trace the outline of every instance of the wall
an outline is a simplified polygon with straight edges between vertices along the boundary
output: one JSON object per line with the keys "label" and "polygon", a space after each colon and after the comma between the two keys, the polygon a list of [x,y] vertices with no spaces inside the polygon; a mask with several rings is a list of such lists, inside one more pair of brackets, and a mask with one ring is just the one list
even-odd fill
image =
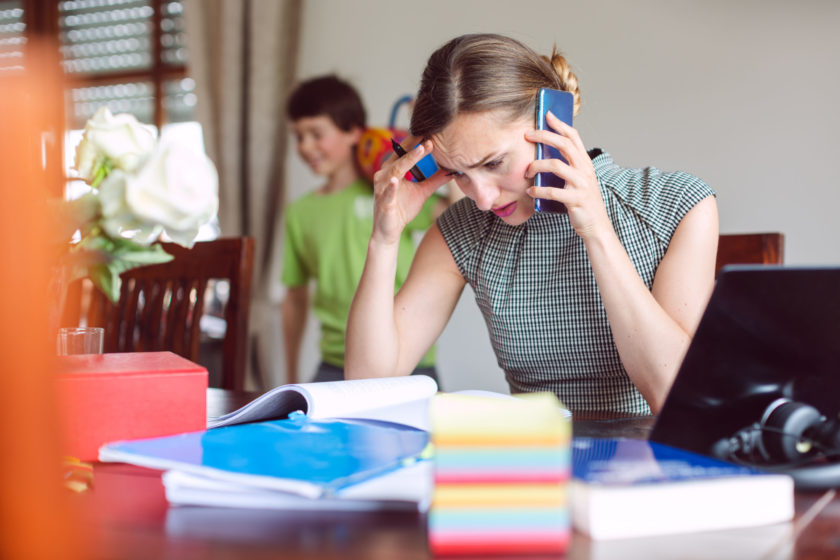
{"label": "wall", "polygon": [[[840,83],[840,2],[759,0],[737,1],[602,0],[585,2],[554,0],[426,0],[416,3],[369,0],[308,0],[305,4],[299,72],[301,79],[327,72],[336,72],[357,84],[369,109],[370,124],[386,125],[391,106],[400,95],[415,92],[424,63],[433,50],[455,35],[473,32],[496,32],[512,36],[547,54],[555,42],[572,63],[581,82],[583,105],[576,124],[587,146],[607,149],[619,164],[630,167],[652,165],[664,169],[683,169],[703,178],[717,190],[722,232],[781,231],[786,235],[786,261],[791,264],[840,264],[840,221],[833,218],[840,201],[835,162],[840,154],[840,111],[836,108]],[[440,342],[439,366],[446,389],[477,388],[505,390],[506,385],[491,350],[483,322],[469,293],[465,294]],[[290,197],[295,197],[319,183],[290,153]],[[313,370],[317,357],[314,319],[307,336],[304,372]]]}

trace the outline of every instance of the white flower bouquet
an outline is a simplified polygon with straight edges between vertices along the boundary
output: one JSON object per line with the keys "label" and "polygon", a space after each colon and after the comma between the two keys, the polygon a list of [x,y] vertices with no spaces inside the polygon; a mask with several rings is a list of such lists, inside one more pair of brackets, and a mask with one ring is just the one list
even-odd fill
{"label": "white flower bouquet", "polygon": [[79,239],[70,246],[67,262],[73,263],[69,279],[86,276],[113,301],[117,301],[120,293],[120,273],[131,268],[168,261],[172,259],[157,242],[162,234],[182,246],[191,247],[194,243],[200,227],[210,221],[218,211],[218,176],[214,165],[205,155],[179,143],[158,141],[154,128],[140,123],[130,114],[113,115],[104,106],[87,122],[83,138],[76,150],[75,169],[92,190],[65,205],[69,228]]}

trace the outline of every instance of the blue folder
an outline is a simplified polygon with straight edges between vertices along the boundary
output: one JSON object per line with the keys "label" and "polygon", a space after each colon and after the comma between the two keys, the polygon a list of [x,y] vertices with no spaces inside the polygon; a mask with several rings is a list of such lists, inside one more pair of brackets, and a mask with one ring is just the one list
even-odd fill
{"label": "blue folder", "polygon": [[428,432],[402,425],[378,421],[331,419],[314,420],[301,413],[294,413],[287,419],[237,425],[171,436],[111,443],[101,447],[99,458],[103,461],[118,461],[156,469],[185,471],[221,480],[228,480],[270,489],[288,491],[315,498],[330,495],[337,490],[398,468],[418,459],[428,443]]}

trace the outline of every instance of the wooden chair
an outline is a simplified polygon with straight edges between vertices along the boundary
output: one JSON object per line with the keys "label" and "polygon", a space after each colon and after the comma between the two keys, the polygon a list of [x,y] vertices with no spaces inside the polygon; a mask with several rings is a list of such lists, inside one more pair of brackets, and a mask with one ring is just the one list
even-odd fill
{"label": "wooden chair", "polygon": [[163,248],[175,258],[171,262],[132,269],[121,274],[122,284],[120,300],[114,305],[100,291],[74,286],[69,293],[64,323],[105,327],[104,352],[160,351],[168,350],[199,363],[199,349],[202,336],[200,321],[205,314],[216,316],[216,310],[205,310],[208,283],[212,280],[227,280],[229,288],[224,307],[218,314],[226,322],[222,348],[222,362],[219,386],[225,389],[244,390],[249,338],[248,326],[255,245],[254,238],[240,237],[196,243],[190,250],[173,243],[162,243]]}
{"label": "wooden chair", "polygon": [[719,238],[715,274],[717,275],[722,267],[728,264],[782,264],[784,260],[784,234],[775,232],[773,233],[734,234],[721,234]]}

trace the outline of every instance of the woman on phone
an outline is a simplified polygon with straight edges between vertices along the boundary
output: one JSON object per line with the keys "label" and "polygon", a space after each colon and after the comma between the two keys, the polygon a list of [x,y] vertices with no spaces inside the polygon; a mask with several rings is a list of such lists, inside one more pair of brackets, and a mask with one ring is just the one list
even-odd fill
{"label": "woman on phone", "polygon": [[[576,130],[549,114],[546,121],[556,132],[535,130],[535,105],[538,89],[546,87],[573,93],[576,113],[581,101],[577,81],[563,56],[542,57],[518,41],[495,34],[458,36],[432,54],[424,72],[411,120],[411,133],[423,142],[403,157],[391,159],[375,176],[375,217],[365,268],[349,314],[347,337],[347,378],[407,375],[444,328],[467,282],[471,285],[487,325],[495,353],[512,392],[553,391],[571,411],[657,412],[663,403],[713,287],[719,223],[714,193],[705,183],[687,173],[621,168],[602,149],[587,150]],[[452,178],[467,196],[447,210],[424,237],[403,287],[392,295],[399,234],[433,192]],[[430,152],[441,170],[419,184],[406,181],[405,173]],[[537,172],[550,172],[565,180],[565,189],[532,186]],[[536,213],[535,197],[564,203],[568,213]],[[535,143],[554,146],[567,159],[535,160]]]}

